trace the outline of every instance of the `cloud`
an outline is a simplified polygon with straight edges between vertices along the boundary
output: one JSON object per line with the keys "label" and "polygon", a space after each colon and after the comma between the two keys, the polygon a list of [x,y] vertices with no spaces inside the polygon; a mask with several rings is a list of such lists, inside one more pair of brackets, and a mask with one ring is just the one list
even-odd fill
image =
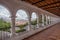
{"label": "cloud", "polygon": [[10,12],[4,7],[0,5],[0,15],[3,16],[9,17],[10,16]]}
{"label": "cloud", "polygon": [[24,10],[18,10],[17,12],[17,16],[16,14],[17,18],[22,19],[27,19],[28,16]]}
{"label": "cloud", "polygon": [[36,19],[37,17],[36,13],[34,12],[33,12],[31,17],[33,18],[31,19]]}
{"label": "cloud", "polygon": [[[18,10],[16,16],[18,17],[15,19],[24,19],[24,20],[28,19],[28,16],[24,10]],[[0,15],[5,17],[9,17],[10,16],[10,12],[4,7],[0,5]],[[37,17],[35,12],[33,12],[32,15],[32,19],[36,19]]]}

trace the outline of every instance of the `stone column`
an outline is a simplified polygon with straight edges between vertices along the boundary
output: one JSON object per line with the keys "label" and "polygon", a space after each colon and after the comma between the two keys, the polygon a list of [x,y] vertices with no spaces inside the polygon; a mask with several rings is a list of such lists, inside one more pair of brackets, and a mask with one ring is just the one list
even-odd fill
{"label": "stone column", "polygon": [[37,27],[38,29],[40,25],[39,24],[39,15],[37,18]]}
{"label": "stone column", "polygon": [[11,36],[14,37],[15,35],[15,16],[11,16]]}
{"label": "stone column", "polygon": [[30,31],[31,29],[31,16],[29,14],[28,19],[28,26],[27,30]]}
{"label": "stone column", "polygon": [[50,17],[48,15],[48,24],[50,24]]}
{"label": "stone column", "polygon": [[42,26],[44,26],[44,15],[42,13]]}
{"label": "stone column", "polygon": [[40,15],[39,18],[39,25],[41,28],[42,24],[42,15]]}
{"label": "stone column", "polygon": [[49,16],[45,15],[46,19],[46,25],[48,25],[48,17]]}
{"label": "stone column", "polygon": [[51,24],[51,17],[49,15],[49,24]]}

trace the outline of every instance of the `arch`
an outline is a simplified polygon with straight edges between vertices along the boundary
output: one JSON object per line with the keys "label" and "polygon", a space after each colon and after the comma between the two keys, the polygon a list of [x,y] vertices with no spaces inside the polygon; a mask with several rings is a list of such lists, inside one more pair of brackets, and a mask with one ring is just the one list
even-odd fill
{"label": "arch", "polygon": [[24,19],[29,20],[27,19],[28,15],[26,11],[22,9],[21,9],[17,11],[16,16],[21,18],[18,19],[22,18],[20,19]]}
{"label": "arch", "polygon": [[31,18],[32,20],[37,18],[38,17],[37,13],[33,12],[31,15]]}
{"label": "arch", "polygon": [[[16,31],[18,30],[22,30],[21,28],[25,29],[23,30],[27,30],[26,27],[27,25],[28,27],[28,16],[26,12],[27,11],[25,11],[22,9],[21,9],[17,11],[16,14],[17,17],[16,18],[15,24],[17,25],[14,25],[19,27],[15,27],[15,31],[18,33],[20,33]],[[22,25],[22,27],[20,26]],[[17,28],[18,28],[18,29],[17,30]]]}
{"label": "arch", "polygon": [[12,14],[11,15],[12,11],[12,10],[10,6],[5,3],[0,3],[0,5],[6,8],[10,13],[11,16]]}
{"label": "arch", "polygon": [[11,25],[10,24],[11,20],[10,15],[11,17],[9,10],[4,6],[0,5],[0,27],[2,27],[1,31],[2,30],[5,31],[9,31],[6,29],[10,29]]}
{"label": "arch", "polygon": [[37,16],[36,12],[32,12],[31,17],[31,25],[33,26],[32,29],[36,29],[37,25]]}
{"label": "arch", "polygon": [[[5,14],[4,16],[11,16],[10,12],[5,6],[1,5],[0,6],[0,10],[1,8],[0,13],[0,15],[3,11]],[[8,13],[10,15],[5,15]]]}
{"label": "arch", "polygon": [[[16,12],[19,10],[21,10],[25,11],[28,16],[30,15],[27,9],[21,8],[17,8]],[[16,13],[16,14],[17,14],[18,13]]]}

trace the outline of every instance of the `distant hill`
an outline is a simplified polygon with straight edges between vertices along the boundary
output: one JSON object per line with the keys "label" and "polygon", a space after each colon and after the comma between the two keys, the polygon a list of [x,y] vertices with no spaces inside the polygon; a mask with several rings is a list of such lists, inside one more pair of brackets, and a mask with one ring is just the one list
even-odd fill
{"label": "distant hill", "polygon": [[27,20],[22,20],[14,22],[16,23],[16,26],[24,24],[28,22]]}

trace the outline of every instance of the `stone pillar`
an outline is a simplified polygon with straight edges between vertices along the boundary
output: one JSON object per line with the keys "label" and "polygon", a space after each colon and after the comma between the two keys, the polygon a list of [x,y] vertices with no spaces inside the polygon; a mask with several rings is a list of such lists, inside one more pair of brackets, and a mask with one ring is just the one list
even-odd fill
{"label": "stone pillar", "polygon": [[37,18],[37,27],[38,29],[40,25],[39,24],[39,15]]}
{"label": "stone pillar", "polygon": [[46,25],[48,25],[48,17],[49,16],[45,15],[46,19]]}
{"label": "stone pillar", "polygon": [[31,29],[31,16],[29,14],[28,19],[28,29],[26,30],[30,31]]}
{"label": "stone pillar", "polygon": [[42,13],[42,26],[44,26],[44,15]]}
{"label": "stone pillar", "polygon": [[50,16],[48,16],[48,24],[50,24]]}
{"label": "stone pillar", "polygon": [[11,36],[14,37],[15,35],[15,16],[11,16]]}
{"label": "stone pillar", "polygon": [[51,17],[49,15],[49,24],[51,24]]}
{"label": "stone pillar", "polygon": [[39,18],[39,25],[41,28],[42,24],[42,15],[40,15]]}

